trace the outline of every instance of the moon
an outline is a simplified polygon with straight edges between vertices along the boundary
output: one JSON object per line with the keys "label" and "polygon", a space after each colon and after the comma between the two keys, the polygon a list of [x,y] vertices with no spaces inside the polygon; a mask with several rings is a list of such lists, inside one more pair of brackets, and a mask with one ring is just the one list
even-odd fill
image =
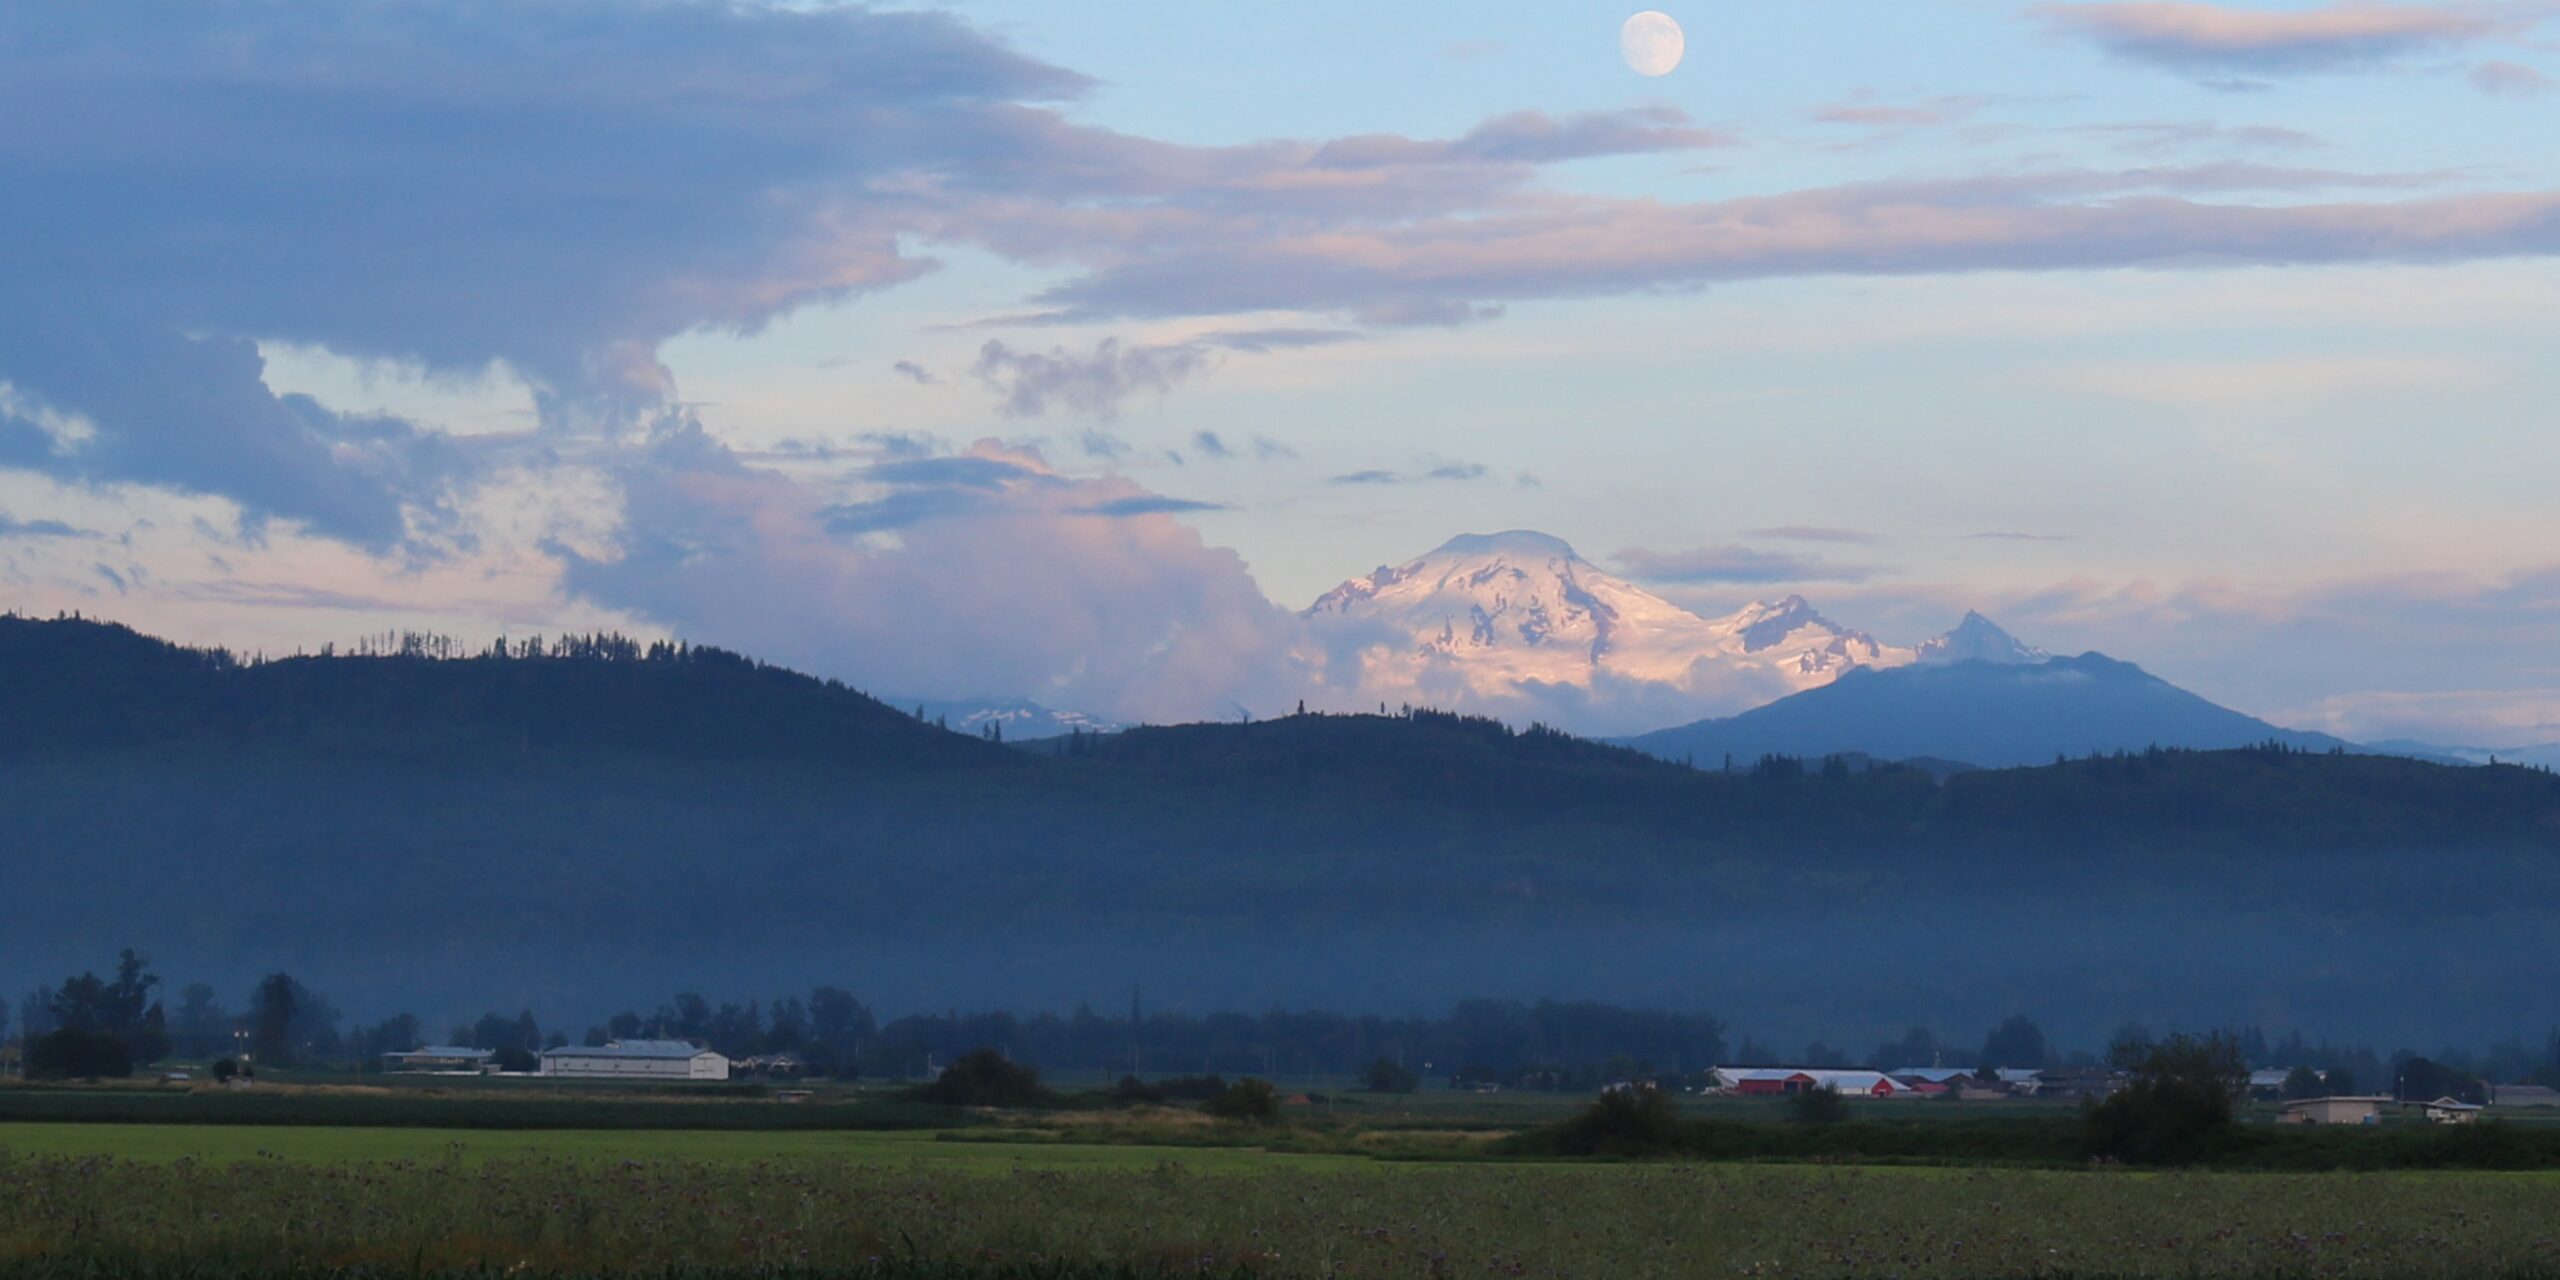
{"label": "moon", "polygon": [[1681,27],[1673,18],[1659,11],[1648,10],[1633,15],[1621,26],[1620,39],[1621,55],[1629,68],[1646,77],[1660,77],[1676,69],[1685,53],[1685,39]]}

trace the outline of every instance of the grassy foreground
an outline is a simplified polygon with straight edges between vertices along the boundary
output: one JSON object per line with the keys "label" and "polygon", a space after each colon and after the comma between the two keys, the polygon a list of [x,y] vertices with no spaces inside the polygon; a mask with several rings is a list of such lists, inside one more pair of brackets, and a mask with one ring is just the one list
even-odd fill
{"label": "grassy foreground", "polygon": [[1283,1167],[1313,1169],[1364,1167],[1373,1163],[1359,1156],[1281,1153],[1233,1147],[1081,1143],[961,1143],[929,1131],[766,1132],[689,1130],[512,1131],[354,1128],[339,1126],[0,1124],[0,1156],[110,1157],[144,1163],[187,1161],[220,1166],[249,1161],[307,1163],[406,1161],[467,1164],[549,1157],[592,1161],[683,1160],[707,1164],[777,1160],[816,1160],[999,1173],[1015,1170],[1146,1169],[1168,1161],[1215,1173]]}
{"label": "grassy foreground", "polygon": [[690,1268],[761,1274],[933,1264],[972,1274],[1134,1275],[1667,1277],[1674,1276],[2460,1276],[2560,1274],[2560,1181],[2539,1175],[2262,1175],[1831,1169],[1796,1166],[1487,1165],[1211,1173],[1183,1168],[988,1171],[806,1159],[729,1162],[544,1158],[308,1164],[269,1160],[239,1165],[0,1155],[0,1261],[146,1275],[183,1261],[249,1275],[359,1266],[416,1275],[472,1267],[546,1275],[640,1275]]}

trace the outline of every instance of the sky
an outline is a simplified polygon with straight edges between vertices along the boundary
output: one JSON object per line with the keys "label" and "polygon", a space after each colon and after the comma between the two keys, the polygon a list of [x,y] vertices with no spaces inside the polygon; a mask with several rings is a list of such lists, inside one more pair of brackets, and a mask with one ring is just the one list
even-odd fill
{"label": "sky", "polygon": [[1703,613],[1799,591],[1837,620],[1908,645],[1977,608],[2046,649],[2107,651],[2226,704],[2301,728],[2489,747],[2560,739],[2560,431],[2560,3],[1979,3],[1968,0],[1669,5],[1687,51],[1669,75],[1640,76],[1619,58],[1626,4],[724,4],[599,0],[143,0],[0,9],[0,460],[0,608],[106,616],[173,638],[275,655],[404,628],[480,637],[607,628],[721,644],[899,697],[1019,696],[1125,718],[1176,719],[1367,696],[1293,615],[1329,586],[1470,531],[1535,528]]}

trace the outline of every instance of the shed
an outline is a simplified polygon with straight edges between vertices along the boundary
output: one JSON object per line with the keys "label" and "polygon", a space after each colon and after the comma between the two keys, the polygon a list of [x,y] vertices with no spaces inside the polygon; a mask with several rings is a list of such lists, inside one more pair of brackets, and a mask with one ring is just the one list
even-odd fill
{"label": "shed", "polygon": [[409,1073],[478,1074],[492,1070],[495,1051],[464,1046],[426,1046],[408,1051],[383,1054],[386,1071]]}
{"label": "shed", "polygon": [[2338,1096],[2293,1101],[2285,1104],[2278,1123],[2299,1124],[2323,1124],[2374,1125],[2380,1122],[2382,1108],[2395,1100],[2384,1096]]}
{"label": "shed", "polygon": [[2482,1109],[2479,1105],[2467,1103],[2449,1096],[2421,1104],[2426,1119],[2432,1123],[2441,1124],[2468,1124],[2474,1122]]}

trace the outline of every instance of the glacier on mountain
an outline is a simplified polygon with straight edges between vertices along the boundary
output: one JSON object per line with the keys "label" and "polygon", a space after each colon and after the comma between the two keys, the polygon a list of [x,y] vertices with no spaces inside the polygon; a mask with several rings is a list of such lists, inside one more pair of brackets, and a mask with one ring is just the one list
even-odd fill
{"label": "glacier on mountain", "polygon": [[1703,617],[1597,567],[1559,538],[1528,531],[1463,535],[1420,557],[1344,582],[1315,601],[1302,615],[1314,629],[1366,630],[1375,639],[1359,651],[1356,681],[1334,672],[1337,684],[1355,684],[1368,700],[1403,701],[1549,723],[1587,734],[1625,733],[1740,710],[1830,682],[1851,669],[1897,667],[1920,661],[2040,661],[2044,657],[1974,613],[1956,630],[1916,648],[1896,647],[1825,617],[1800,595],[1753,604],[1726,616]]}

